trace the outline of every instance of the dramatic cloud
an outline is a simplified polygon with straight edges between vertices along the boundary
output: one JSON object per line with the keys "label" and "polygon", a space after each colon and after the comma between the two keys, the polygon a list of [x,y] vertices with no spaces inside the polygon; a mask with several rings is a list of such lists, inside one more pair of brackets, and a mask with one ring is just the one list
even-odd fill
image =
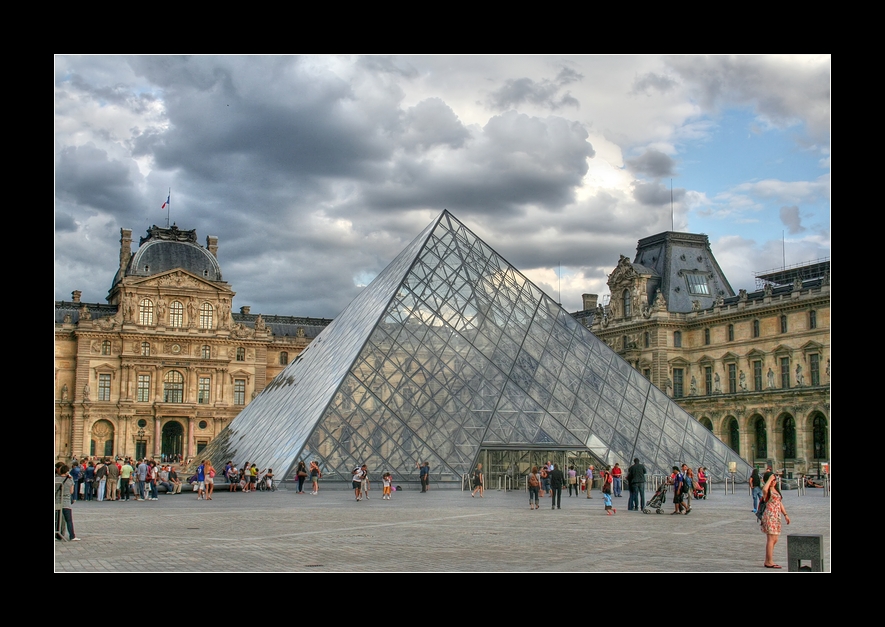
{"label": "dramatic cloud", "polygon": [[[81,289],[86,302],[104,302],[119,261],[120,228],[132,229],[136,241],[150,226],[170,223],[220,238],[218,254],[224,277],[236,291],[235,308],[248,305],[256,313],[333,317],[443,209],[448,209],[568,309],[582,309],[581,293],[606,293],[606,280],[621,254],[632,256],[638,239],[669,229],[708,233],[716,255],[733,285],[746,288],[753,278],[746,259],[776,267],[783,253],[782,228],[804,239],[793,242],[791,263],[829,256],[829,57],[661,57],[641,56],[539,57],[345,56],[59,56],[55,67],[55,299],[60,300]],[[160,208],[171,189],[171,207]]]}

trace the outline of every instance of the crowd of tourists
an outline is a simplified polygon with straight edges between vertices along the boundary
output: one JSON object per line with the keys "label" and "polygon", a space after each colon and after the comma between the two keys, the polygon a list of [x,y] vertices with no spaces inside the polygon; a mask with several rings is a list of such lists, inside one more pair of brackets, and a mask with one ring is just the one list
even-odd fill
{"label": "crowd of tourists", "polygon": [[73,490],[70,500],[101,501],[127,501],[133,498],[137,501],[156,501],[162,488],[167,495],[180,494],[182,489],[182,482],[173,464],[160,462],[147,458],[137,461],[130,458],[86,457],[81,460],[74,458],[67,472],[72,481]]}

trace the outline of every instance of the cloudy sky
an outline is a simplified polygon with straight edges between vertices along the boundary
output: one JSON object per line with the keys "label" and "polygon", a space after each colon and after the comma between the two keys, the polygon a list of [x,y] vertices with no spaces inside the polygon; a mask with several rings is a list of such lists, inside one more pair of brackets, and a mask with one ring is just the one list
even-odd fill
{"label": "cloudy sky", "polygon": [[442,210],[447,209],[569,311],[582,309],[581,293],[608,294],[606,280],[622,254],[633,259],[638,239],[668,230],[705,233],[734,290],[754,288],[754,273],[830,256],[830,56],[194,56],[56,56],[55,61],[55,300],[67,300],[79,289],[84,301],[104,303],[118,264],[120,228],[131,228],[136,243],[151,225],[166,226],[167,210],[161,208],[171,188],[170,223],[196,231],[200,243],[217,235],[222,275],[235,291],[234,310],[248,305],[254,313],[332,318]]}

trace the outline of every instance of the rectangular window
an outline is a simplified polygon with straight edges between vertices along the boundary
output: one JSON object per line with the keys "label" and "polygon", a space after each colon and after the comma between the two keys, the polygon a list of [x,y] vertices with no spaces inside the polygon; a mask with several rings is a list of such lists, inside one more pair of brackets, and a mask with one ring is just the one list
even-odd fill
{"label": "rectangular window", "polygon": [[753,368],[754,390],[757,391],[763,391],[763,385],[762,360],[757,360],[753,362]]}
{"label": "rectangular window", "polygon": [[208,404],[210,401],[211,377],[199,377],[198,403],[203,404]]}
{"label": "rectangular window", "polygon": [[693,274],[686,274],[686,277],[689,293],[695,295],[709,295],[710,293],[707,283],[707,279],[705,275]]}
{"label": "rectangular window", "polygon": [[817,329],[816,311],[810,311],[809,314],[809,328],[812,329]]}
{"label": "rectangular window", "polygon": [[650,380],[651,378],[651,370],[647,368],[643,370],[643,374],[645,377],[646,378]]}
{"label": "rectangular window", "polygon": [[147,374],[139,374],[137,380],[137,402],[150,402],[150,390],[151,376]]}
{"label": "rectangular window", "polygon": [[181,328],[183,325],[183,315],[184,307],[182,303],[177,300],[170,305],[169,318],[169,325],[173,328]]}
{"label": "rectangular window", "polygon": [[100,374],[98,382],[98,401],[111,401],[111,374]]}
{"label": "rectangular window", "polygon": [[704,375],[705,395],[710,396],[713,392],[713,372],[711,366],[706,366],[704,369]]}
{"label": "rectangular window", "polygon": [[675,348],[681,348],[682,346],[682,335],[680,331],[675,331],[673,334],[673,344]]}
{"label": "rectangular window", "polygon": [[242,379],[236,379],[234,382],[234,405],[245,405],[245,401],[246,381]]}
{"label": "rectangular window", "polygon": [[673,398],[682,398],[684,395],[684,373],[683,369],[679,368],[674,368],[673,373]]}
{"label": "rectangular window", "polygon": [[790,389],[790,362],[789,358],[785,357],[780,359],[781,383],[781,387],[784,389]]}
{"label": "rectangular window", "polygon": [[810,376],[811,380],[810,384],[813,386],[820,386],[820,354],[809,354],[810,368]]}
{"label": "rectangular window", "polygon": [[737,383],[736,368],[736,364],[727,364],[728,375],[728,379],[729,393],[734,394],[737,392]]}
{"label": "rectangular window", "polygon": [[786,315],[781,315],[780,320],[781,333],[787,333],[788,331],[788,319]]}

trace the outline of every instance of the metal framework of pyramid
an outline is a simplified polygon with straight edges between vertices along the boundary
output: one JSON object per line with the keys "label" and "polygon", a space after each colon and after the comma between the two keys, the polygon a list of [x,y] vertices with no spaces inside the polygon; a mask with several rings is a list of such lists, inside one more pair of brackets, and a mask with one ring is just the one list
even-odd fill
{"label": "metal framework of pyramid", "polygon": [[729,462],[735,462],[743,477],[750,466],[489,247],[445,210],[378,275],[318,337],[263,390],[201,454],[220,466],[229,459],[274,468],[276,477],[291,478],[299,460],[318,460],[325,479],[350,480],[352,468],[365,463],[374,473],[389,469],[398,480],[418,480],[417,462],[430,462],[434,482],[457,481],[474,466],[482,450],[584,450],[608,466],[639,457],[650,472],[667,473],[673,464],[703,465],[720,478],[727,474]]}

